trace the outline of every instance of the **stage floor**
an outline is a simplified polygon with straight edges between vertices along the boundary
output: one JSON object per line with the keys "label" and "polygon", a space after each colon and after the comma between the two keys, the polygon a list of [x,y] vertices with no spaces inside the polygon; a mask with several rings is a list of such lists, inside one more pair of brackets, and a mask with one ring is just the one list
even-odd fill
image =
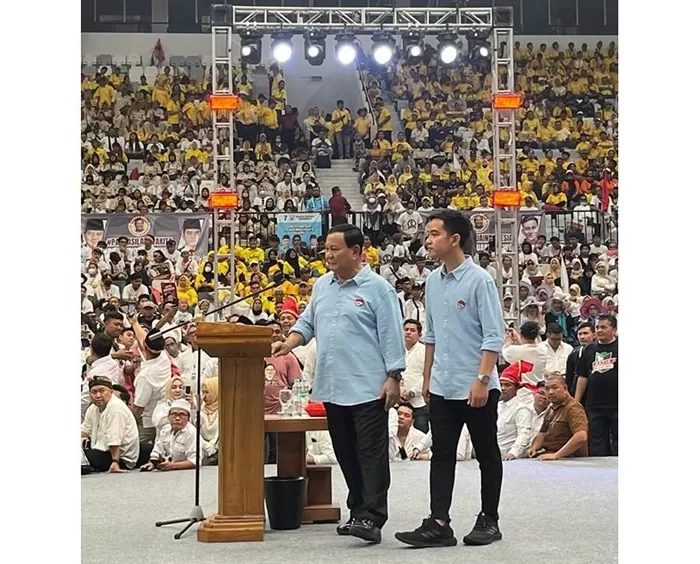
{"label": "stage floor", "polygon": [[[150,562],[186,564],[201,564],[230,562],[291,563],[332,559],[335,564],[355,563],[361,560],[386,563],[427,562],[463,562],[474,557],[481,564],[516,561],[520,564],[539,564],[554,557],[559,564],[612,564],[617,562],[618,476],[617,458],[548,462],[522,460],[505,463],[500,525],[505,539],[487,547],[468,547],[461,544],[461,539],[472,527],[479,509],[478,468],[476,461],[458,463],[451,524],[460,543],[456,547],[420,550],[406,547],[394,539],[393,532],[415,528],[428,513],[429,462],[393,462],[389,506],[389,520],[383,529],[384,539],[380,545],[369,546],[354,537],[337,537],[334,525],[306,525],[295,531],[266,531],[265,541],[260,543],[208,544],[197,542],[194,527],[179,541],[172,539],[179,527],[154,528],[154,521],[188,516],[193,502],[194,471],[159,473],[96,474],[82,477],[82,563],[116,564]],[[202,470],[202,506],[207,516],[215,511],[218,469],[209,467]],[[338,467],[334,471],[334,500],[341,504],[343,520],[348,519],[345,504],[346,489]],[[268,466],[265,475],[274,475],[275,466]]]}

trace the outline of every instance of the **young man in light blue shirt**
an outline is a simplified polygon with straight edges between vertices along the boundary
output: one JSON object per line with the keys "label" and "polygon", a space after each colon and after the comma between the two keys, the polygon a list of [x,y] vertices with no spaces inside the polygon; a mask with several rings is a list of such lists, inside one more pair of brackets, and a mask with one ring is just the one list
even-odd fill
{"label": "young man in light blue shirt", "polygon": [[388,412],[400,399],[400,382],[405,363],[402,317],[395,291],[387,281],[362,264],[364,234],[356,227],[348,223],[330,228],[325,243],[325,258],[330,271],[315,282],[311,301],[297,322],[291,329],[285,342],[272,343],[273,356],[285,355],[296,347],[316,338],[317,352],[313,391],[314,401],[324,401],[333,448],[349,489],[347,502],[350,513],[350,520],[337,528],[338,534],[354,536],[373,543],[381,542],[381,529],[388,518],[387,497],[390,480],[388,448]]}
{"label": "young man in light blue shirt", "polygon": [[469,254],[474,232],[471,222],[466,216],[454,210],[442,210],[430,216],[426,224],[425,246],[432,259],[444,262],[427,277],[425,290],[426,324],[424,339],[426,347],[423,393],[430,406],[430,421],[433,439],[430,478],[431,514],[415,531],[395,533],[398,540],[415,547],[455,546],[457,542],[451,527],[449,513],[454,487],[457,447],[462,427],[466,423],[479,463],[481,478],[481,509],[474,528],[462,541],[468,545],[485,545],[502,538],[498,525],[498,509],[502,479],[502,461],[497,439],[497,409],[500,393],[496,363],[504,342],[504,328],[500,301],[495,282],[488,272],[475,264]]}

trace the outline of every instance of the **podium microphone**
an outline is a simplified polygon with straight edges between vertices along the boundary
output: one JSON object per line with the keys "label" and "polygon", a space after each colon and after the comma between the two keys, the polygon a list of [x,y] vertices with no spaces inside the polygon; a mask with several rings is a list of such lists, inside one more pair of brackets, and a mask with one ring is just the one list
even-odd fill
{"label": "podium microphone", "polygon": [[[285,279],[284,273],[280,270],[273,275],[273,282],[266,287],[250,294],[236,299],[223,306],[207,312],[207,316],[216,313],[244,301],[278,287],[284,283]],[[148,334],[146,341],[152,341],[160,339],[165,335],[170,332],[183,327],[192,323],[192,322],[187,321],[161,331],[155,331]]]}

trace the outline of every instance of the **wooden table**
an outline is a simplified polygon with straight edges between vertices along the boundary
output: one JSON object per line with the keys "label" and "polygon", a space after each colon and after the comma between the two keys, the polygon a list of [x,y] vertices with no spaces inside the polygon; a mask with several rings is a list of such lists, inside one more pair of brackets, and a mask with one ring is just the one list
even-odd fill
{"label": "wooden table", "polygon": [[306,461],[307,450],[306,441],[306,431],[327,431],[327,421],[325,417],[302,418],[298,417],[285,417],[274,415],[265,415],[265,432],[277,433],[277,476],[302,476],[308,478],[307,491],[307,498],[302,519],[303,524],[340,521],[340,507],[333,504],[332,495],[332,466],[316,465],[307,466]]}

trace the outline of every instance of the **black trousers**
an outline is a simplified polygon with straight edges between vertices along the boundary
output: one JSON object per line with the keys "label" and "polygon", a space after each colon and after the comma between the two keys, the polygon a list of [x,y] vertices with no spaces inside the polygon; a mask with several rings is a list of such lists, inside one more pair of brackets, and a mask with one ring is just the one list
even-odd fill
{"label": "black trousers", "polygon": [[388,492],[390,481],[388,446],[388,414],[384,409],[384,399],[352,406],[342,406],[330,403],[325,403],[329,431],[337,459],[349,490],[347,504],[353,518],[370,520],[378,527],[382,528],[388,517]]}
{"label": "black trousers", "polygon": [[[83,451],[87,459],[90,464],[91,468],[99,472],[107,472],[112,462],[111,452],[88,448],[84,448]],[[120,458],[119,467],[122,469],[127,469],[126,465]]]}
{"label": "black trousers", "polygon": [[428,403],[426,405],[420,408],[414,409],[414,421],[413,426],[417,429],[428,434],[429,426],[430,409]]}
{"label": "black trousers", "polygon": [[486,405],[481,408],[470,407],[465,400],[446,400],[441,396],[431,394],[430,409],[430,422],[433,443],[430,473],[431,515],[437,519],[448,520],[454,487],[457,447],[463,425],[466,423],[479,465],[481,478],[481,510],[495,520],[499,518],[498,512],[503,474],[501,455],[497,440],[497,407],[500,395],[500,390],[490,390]]}
{"label": "black trousers", "polygon": [[618,414],[617,410],[590,410],[587,412],[589,423],[589,456],[618,456]]}

